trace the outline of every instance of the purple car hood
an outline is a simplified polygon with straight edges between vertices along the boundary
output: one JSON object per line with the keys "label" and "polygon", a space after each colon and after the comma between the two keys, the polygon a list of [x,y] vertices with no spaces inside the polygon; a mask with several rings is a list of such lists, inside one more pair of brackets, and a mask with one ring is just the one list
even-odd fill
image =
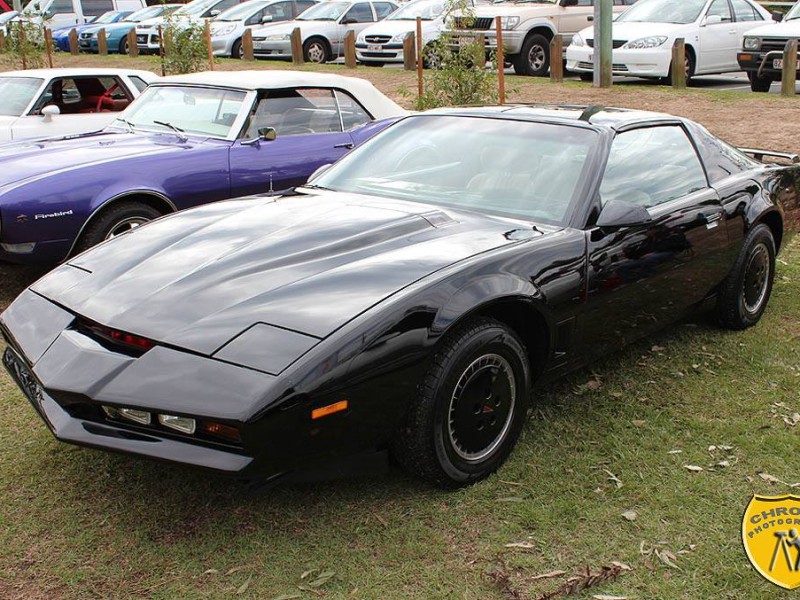
{"label": "purple car hood", "polygon": [[504,234],[516,226],[508,221],[469,213],[447,213],[430,205],[378,199],[339,193],[325,193],[318,196],[294,196],[277,200],[257,197],[221,202],[167,217],[101,245],[73,259],[33,285],[33,290],[83,317],[110,327],[209,355],[248,327],[260,322],[323,338],[372,306],[418,280],[446,266],[479,253],[511,243]]}
{"label": "purple car hood", "polygon": [[171,153],[191,148],[197,144],[198,140],[188,141],[171,133],[159,134],[160,133],[137,134],[114,132],[101,132],[72,137],[42,140],[31,140],[0,145],[0,189],[13,184],[62,171],[83,167],[88,165],[107,163],[137,155],[146,154]]}

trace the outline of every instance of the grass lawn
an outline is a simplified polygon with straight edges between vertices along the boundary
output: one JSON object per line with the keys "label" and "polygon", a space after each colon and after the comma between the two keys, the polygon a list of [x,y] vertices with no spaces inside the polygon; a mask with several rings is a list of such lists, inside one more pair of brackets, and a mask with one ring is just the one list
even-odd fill
{"label": "grass lawn", "polygon": [[[718,330],[703,315],[693,318],[569,377],[540,395],[518,445],[507,464],[490,479],[458,492],[442,492],[394,471],[383,477],[277,488],[257,496],[245,495],[238,485],[194,471],[57,443],[4,372],[0,379],[0,598],[256,598],[260,599],[387,598],[545,599],[567,589],[564,583],[583,572],[573,585],[595,584],[572,597],[618,596],[633,599],[790,598],[751,569],[739,539],[742,514],[752,494],[789,494],[800,477],[798,446],[800,411],[800,235],[781,255],[772,301],[761,324],[740,334]],[[659,107],[691,116],[705,110],[718,130],[723,111],[762,112],[764,135],[756,136],[753,120],[728,118],[737,143],[797,150],[779,142],[798,132],[800,117],[796,100],[627,87],[601,92],[576,84],[553,86],[521,80],[519,97],[610,99],[615,104]],[[0,306],[34,276],[23,271],[0,269]],[[414,81],[405,74],[358,69],[392,94]]]}

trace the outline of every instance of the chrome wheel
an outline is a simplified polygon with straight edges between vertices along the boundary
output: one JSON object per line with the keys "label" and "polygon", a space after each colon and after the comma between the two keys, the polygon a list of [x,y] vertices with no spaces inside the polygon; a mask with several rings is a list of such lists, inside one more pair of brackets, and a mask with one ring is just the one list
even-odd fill
{"label": "chrome wheel", "polygon": [[531,71],[538,71],[544,68],[547,59],[545,49],[539,45],[532,45],[528,54],[528,60]]}
{"label": "chrome wheel", "polygon": [[320,64],[326,62],[326,48],[322,42],[314,41],[308,45],[306,53],[308,62],[316,63]]}
{"label": "chrome wheel", "polygon": [[115,224],[109,231],[105,238],[106,240],[110,239],[134,229],[150,221],[146,217],[130,217]]}
{"label": "chrome wheel", "polygon": [[750,313],[756,313],[761,309],[767,295],[768,284],[771,273],[771,264],[769,251],[764,243],[760,243],[753,248],[748,258],[743,279],[742,296],[745,310]]}

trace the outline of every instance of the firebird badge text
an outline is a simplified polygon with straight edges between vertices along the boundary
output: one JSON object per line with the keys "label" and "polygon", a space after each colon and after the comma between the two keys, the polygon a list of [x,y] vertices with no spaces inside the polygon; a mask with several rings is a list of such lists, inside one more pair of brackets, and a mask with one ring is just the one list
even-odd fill
{"label": "firebird badge text", "polygon": [[53,218],[73,215],[73,211],[72,209],[65,211],[54,212],[52,213],[36,214],[34,216],[34,220]]}
{"label": "firebird badge text", "polygon": [[755,495],[746,508],[742,525],[742,537],[746,553],[754,568],[767,580],[785,589],[794,589],[800,587],[800,496],[789,495],[779,496],[761,496]]}

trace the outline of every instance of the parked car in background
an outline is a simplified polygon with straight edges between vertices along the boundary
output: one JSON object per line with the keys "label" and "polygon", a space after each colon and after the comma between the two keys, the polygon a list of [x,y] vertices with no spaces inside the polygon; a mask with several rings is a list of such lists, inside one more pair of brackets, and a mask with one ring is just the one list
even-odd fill
{"label": "parked car in background", "polygon": [[[548,74],[550,66],[550,43],[556,34],[564,38],[564,46],[568,45],[573,35],[584,27],[593,12],[594,0],[534,0],[530,1],[500,0],[487,5],[478,5],[471,15],[460,16],[457,12],[451,25],[455,40],[459,40],[459,32],[484,35],[487,51],[495,51],[497,46],[496,23],[497,16],[501,18],[502,34],[506,60],[510,61],[518,75],[544,76]],[[613,12],[617,14],[637,0],[613,0]]]}
{"label": "parked car in background", "polygon": [[452,109],[409,116],[381,133],[284,199],[253,197],[215,204],[161,219],[76,257],[32,285],[0,316],[0,327],[8,345],[2,361],[56,438],[66,442],[200,467],[255,482],[288,479],[303,469],[332,473],[358,457],[385,457],[387,449],[411,474],[447,488],[468,485],[498,470],[514,448],[532,402],[547,383],[706,306],[722,327],[737,330],[755,325],[766,310],[775,274],[776,253],[787,244],[782,221],[800,197],[800,166],[765,165],[732,148],[691,121],[655,113],[573,106]]}
{"label": "parked car in background", "polygon": [[20,14],[16,11],[8,11],[0,14],[0,31],[7,35],[8,31],[7,24]]}
{"label": "parked car in background", "polygon": [[94,26],[104,26],[118,22],[131,14],[131,11],[110,11],[92,19],[88,23],[81,25],[75,25],[63,27],[52,30],[52,38],[55,49],[66,52],[70,52],[69,36],[71,31],[75,29],[78,35],[82,32]]}
{"label": "parked car in background", "polygon": [[254,55],[261,58],[291,59],[290,35],[294,28],[299,27],[302,35],[304,61],[324,64],[344,54],[344,36],[352,30],[356,35],[373,23],[380,21],[397,9],[398,5],[394,1],[386,0],[370,2],[362,1],[343,1],[336,0],[322,2],[305,11],[294,21],[257,28],[253,30]]}
{"label": "parked car in background", "polygon": [[102,132],[68,138],[0,146],[0,260],[19,262],[55,262],[166,213],[239,195],[276,192],[300,185],[321,165],[331,163],[388,124],[386,120],[406,112],[365,80],[326,74],[264,70],[260,71],[211,72],[165,78],[152,83],[137,100]]}
{"label": "parked car in background", "polygon": [[[788,41],[794,39],[800,39],[800,4],[795,4],[785,16],[778,13],[773,13],[773,19],[778,22],[767,24],[747,31],[743,40],[742,48],[737,57],[740,68],[746,72],[750,81],[752,92],[768,92],[773,81],[781,81],[783,65],[783,52]],[[797,75],[800,76],[800,61],[797,66]]]}
{"label": "parked car in background", "polygon": [[229,56],[235,58],[242,58],[242,37],[245,31],[264,24],[273,23],[295,19],[298,15],[315,4],[318,0],[251,0],[230,8],[214,18],[211,27],[211,39],[213,51],[216,56]]}
{"label": "parked car in background", "polygon": [[158,78],[152,72],[111,68],[59,68],[0,73],[0,142],[33,138],[57,137],[100,130],[113,121],[141,92],[148,84]]}
{"label": "parked car in background", "polygon": [[138,10],[146,6],[145,0],[32,0],[25,7],[18,18],[40,23],[44,22],[52,29],[85,24],[93,18],[109,11],[133,11]]}
{"label": "parked car in background", "polygon": [[157,4],[134,12],[115,24],[98,26],[94,24],[90,25],[83,29],[79,35],[79,46],[81,50],[94,53],[98,52],[98,37],[100,29],[105,29],[108,52],[113,53],[128,54],[128,34],[139,23],[173,12],[184,5],[178,4]]}
{"label": "parked car in background", "polygon": [[[199,24],[204,20],[211,19],[219,15],[224,11],[236,5],[240,4],[241,0],[194,0],[182,6],[171,14],[171,19],[176,27],[187,27],[193,24]],[[160,16],[140,23],[136,27],[137,47],[141,53],[159,53],[160,44],[158,28],[166,23],[164,17]]]}
{"label": "parked car in background", "polygon": [[422,18],[422,28],[423,46],[438,39],[444,28],[445,12],[448,0],[414,0],[403,5],[384,20],[361,31],[356,38],[356,52],[358,61],[366,65],[381,66],[386,63],[402,63],[404,59],[403,50],[403,41],[407,34],[416,31],[416,17]]}
{"label": "parked car in background", "polygon": [[[756,25],[771,20],[771,13],[754,0],[641,0],[613,22],[613,75],[618,76],[669,78],[672,60],[672,47],[676,38],[683,37],[686,45],[686,74],[688,79],[695,75],[714,74],[740,70],[736,58],[744,34]],[[575,35],[567,51],[567,69],[583,74],[584,79],[590,79],[593,71],[593,28],[589,27]]]}

